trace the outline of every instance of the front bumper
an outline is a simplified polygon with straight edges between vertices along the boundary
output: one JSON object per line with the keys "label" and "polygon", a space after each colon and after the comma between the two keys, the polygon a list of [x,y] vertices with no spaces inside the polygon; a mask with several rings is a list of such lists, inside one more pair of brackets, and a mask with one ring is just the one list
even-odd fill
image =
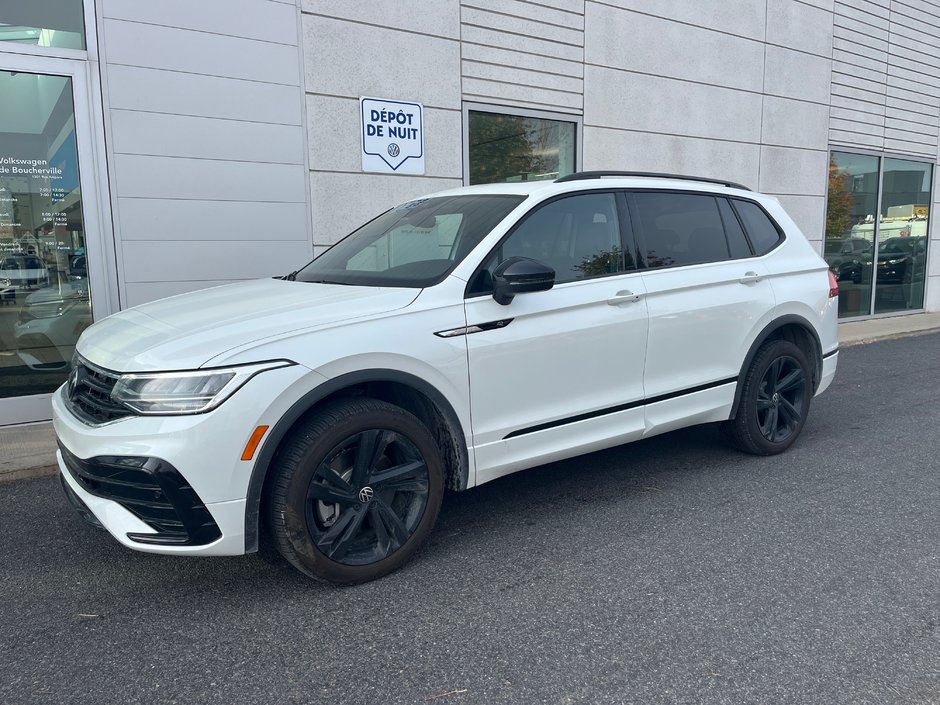
{"label": "front bumper", "polygon": [[77,419],[65,405],[64,386],[52,396],[53,421],[60,448],[56,458],[66,488],[109,533],[122,544],[139,551],[167,554],[204,555],[239,555],[245,552],[246,496],[254,462],[240,460],[246,442],[257,425],[273,426],[311,381],[300,382],[309,371],[300,365],[271,370],[255,377],[230,398],[210,413],[186,416],[134,416],[93,427]]}

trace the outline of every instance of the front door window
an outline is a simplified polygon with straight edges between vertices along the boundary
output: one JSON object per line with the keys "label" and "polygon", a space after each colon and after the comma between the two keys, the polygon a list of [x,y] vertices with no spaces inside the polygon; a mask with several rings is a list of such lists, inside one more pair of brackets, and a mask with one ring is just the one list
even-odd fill
{"label": "front door window", "polygon": [[78,335],[91,323],[91,306],[71,81],[69,77],[0,70],[0,95],[5,96],[0,107],[0,398],[50,393],[65,380]]}

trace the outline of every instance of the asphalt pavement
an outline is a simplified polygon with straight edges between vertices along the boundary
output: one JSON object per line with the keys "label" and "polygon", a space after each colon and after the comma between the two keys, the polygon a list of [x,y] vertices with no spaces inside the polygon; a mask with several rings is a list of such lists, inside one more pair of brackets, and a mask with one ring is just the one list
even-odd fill
{"label": "asphalt pavement", "polygon": [[834,388],[816,400],[799,443],[783,456],[756,459],[725,448],[714,427],[699,427],[520,473],[448,498],[427,548],[402,570],[373,584],[341,589],[309,582],[283,563],[258,557],[178,559],[133,553],[82,522],[66,503],[53,476],[0,484],[0,703],[78,703],[436,703],[454,705],[477,703],[827,703],[940,704],[940,333],[844,348]]}

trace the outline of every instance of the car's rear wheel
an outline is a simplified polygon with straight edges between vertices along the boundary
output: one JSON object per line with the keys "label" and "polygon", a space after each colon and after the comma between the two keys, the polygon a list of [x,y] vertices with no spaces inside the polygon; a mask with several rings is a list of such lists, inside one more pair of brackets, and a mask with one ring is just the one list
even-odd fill
{"label": "car's rear wheel", "polygon": [[411,557],[431,531],[439,511],[443,492],[443,475],[439,450],[427,428],[413,415],[396,406],[375,399],[359,398],[337,401],[315,413],[290,435],[276,456],[273,483],[267,495],[266,510],[271,537],[279,552],[296,568],[315,578],[339,584],[352,584],[372,580],[395,570]]}
{"label": "car's rear wheel", "polygon": [[745,376],[736,417],[725,423],[725,432],[737,447],[746,452],[761,455],[772,455],[786,450],[799,436],[808,414],[813,390],[811,369],[805,354],[797,345],[787,340],[778,339],[767,342],[758,350]]}

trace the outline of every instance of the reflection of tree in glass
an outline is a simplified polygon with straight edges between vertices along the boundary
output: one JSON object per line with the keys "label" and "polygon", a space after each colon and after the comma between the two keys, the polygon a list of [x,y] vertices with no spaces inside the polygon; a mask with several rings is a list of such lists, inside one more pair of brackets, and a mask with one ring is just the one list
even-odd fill
{"label": "reflection of tree in glass", "polygon": [[657,254],[656,250],[651,249],[647,251],[646,265],[649,267],[663,267],[670,266],[675,263],[674,258],[668,255],[663,255],[661,256]]}
{"label": "reflection of tree in glass", "polygon": [[470,111],[469,115],[470,153],[470,184],[477,184],[501,182],[514,177],[525,179],[531,175],[546,174],[555,175],[558,169],[558,142],[560,138],[555,125],[531,118],[508,115],[500,115]]}
{"label": "reflection of tree in glass", "polygon": [[826,218],[826,239],[842,239],[851,228],[852,224],[851,210],[853,203],[853,199],[849,182],[849,175],[847,171],[839,169],[833,160],[830,159],[827,209]]}
{"label": "reflection of tree in glass", "polygon": [[621,271],[621,264],[622,260],[621,249],[615,245],[612,249],[598,252],[592,255],[586,256],[577,264],[572,267],[574,271],[579,272],[581,277],[586,278]]}

